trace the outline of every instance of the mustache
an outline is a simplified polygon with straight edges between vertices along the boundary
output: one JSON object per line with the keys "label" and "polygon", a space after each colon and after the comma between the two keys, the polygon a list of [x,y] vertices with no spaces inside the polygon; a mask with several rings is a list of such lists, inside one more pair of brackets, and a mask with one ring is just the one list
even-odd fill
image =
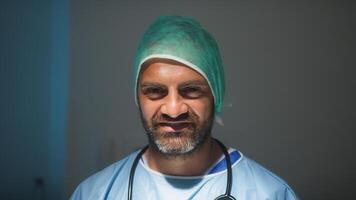
{"label": "mustache", "polygon": [[198,122],[198,117],[195,113],[191,112],[188,111],[188,112],[180,114],[180,115],[176,117],[172,117],[168,115],[163,113],[161,114],[157,114],[157,115],[153,117],[152,121],[154,126],[164,125],[168,125],[187,124],[193,124]]}

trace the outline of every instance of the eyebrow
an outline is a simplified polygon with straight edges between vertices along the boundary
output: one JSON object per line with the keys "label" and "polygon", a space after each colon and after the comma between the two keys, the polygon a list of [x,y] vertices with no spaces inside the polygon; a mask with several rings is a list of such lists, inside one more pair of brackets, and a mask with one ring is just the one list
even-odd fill
{"label": "eyebrow", "polygon": [[[208,85],[205,81],[197,80],[190,80],[192,81],[187,81],[179,84],[179,86],[197,85],[208,86]],[[163,86],[165,85],[157,82],[144,82],[139,85],[141,86]]]}
{"label": "eyebrow", "polygon": [[204,86],[209,87],[209,86],[205,81],[197,80],[193,80],[191,81],[187,81],[180,84],[179,83],[179,87],[193,86]]}
{"label": "eyebrow", "polygon": [[150,86],[159,87],[166,87],[164,85],[156,82],[145,82],[141,84],[140,83],[140,87],[146,87]]}

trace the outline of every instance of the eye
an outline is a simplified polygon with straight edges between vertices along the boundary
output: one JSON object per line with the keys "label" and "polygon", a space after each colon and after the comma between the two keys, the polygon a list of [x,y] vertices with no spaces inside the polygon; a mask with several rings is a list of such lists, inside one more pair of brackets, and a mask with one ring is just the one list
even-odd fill
{"label": "eye", "polygon": [[152,100],[155,100],[163,97],[166,96],[167,92],[168,91],[164,88],[155,86],[143,86],[141,90],[143,94],[147,97]]}
{"label": "eye", "polygon": [[198,98],[205,94],[204,89],[198,86],[186,86],[182,88],[181,87],[179,91],[180,95],[186,98],[188,98],[193,99]]}

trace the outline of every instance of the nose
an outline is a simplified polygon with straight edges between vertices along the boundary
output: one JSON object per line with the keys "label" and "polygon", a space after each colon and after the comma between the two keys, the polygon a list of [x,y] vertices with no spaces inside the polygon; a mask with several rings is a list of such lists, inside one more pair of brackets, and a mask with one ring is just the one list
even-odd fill
{"label": "nose", "polygon": [[169,94],[165,97],[163,105],[162,104],[161,110],[162,114],[165,114],[172,118],[175,118],[183,114],[188,112],[188,107],[186,103],[182,97],[176,92],[169,92]]}

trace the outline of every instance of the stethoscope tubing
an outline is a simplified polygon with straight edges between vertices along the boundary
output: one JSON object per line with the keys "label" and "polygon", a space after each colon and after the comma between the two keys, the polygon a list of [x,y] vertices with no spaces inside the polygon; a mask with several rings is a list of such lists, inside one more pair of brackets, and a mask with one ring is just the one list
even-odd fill
{"label": "stethoscope tubing", "polygon": [[[227,181],[225,194],[221,195],[214,200],[237,200],[231,195],[232,181],[232,173],[231,160],[228,152],[226,147],[223,143],[216,139],[215,140],[220,147],[224,155],[226,163],[227,171]],[[141,149],[141,150],[136,156],[133,163],[130,171],[128,187],[128,200],[132,200],[133,186],[134,177],[137,166],[139,161],[144,153],[147,149],[148,145]]]}

